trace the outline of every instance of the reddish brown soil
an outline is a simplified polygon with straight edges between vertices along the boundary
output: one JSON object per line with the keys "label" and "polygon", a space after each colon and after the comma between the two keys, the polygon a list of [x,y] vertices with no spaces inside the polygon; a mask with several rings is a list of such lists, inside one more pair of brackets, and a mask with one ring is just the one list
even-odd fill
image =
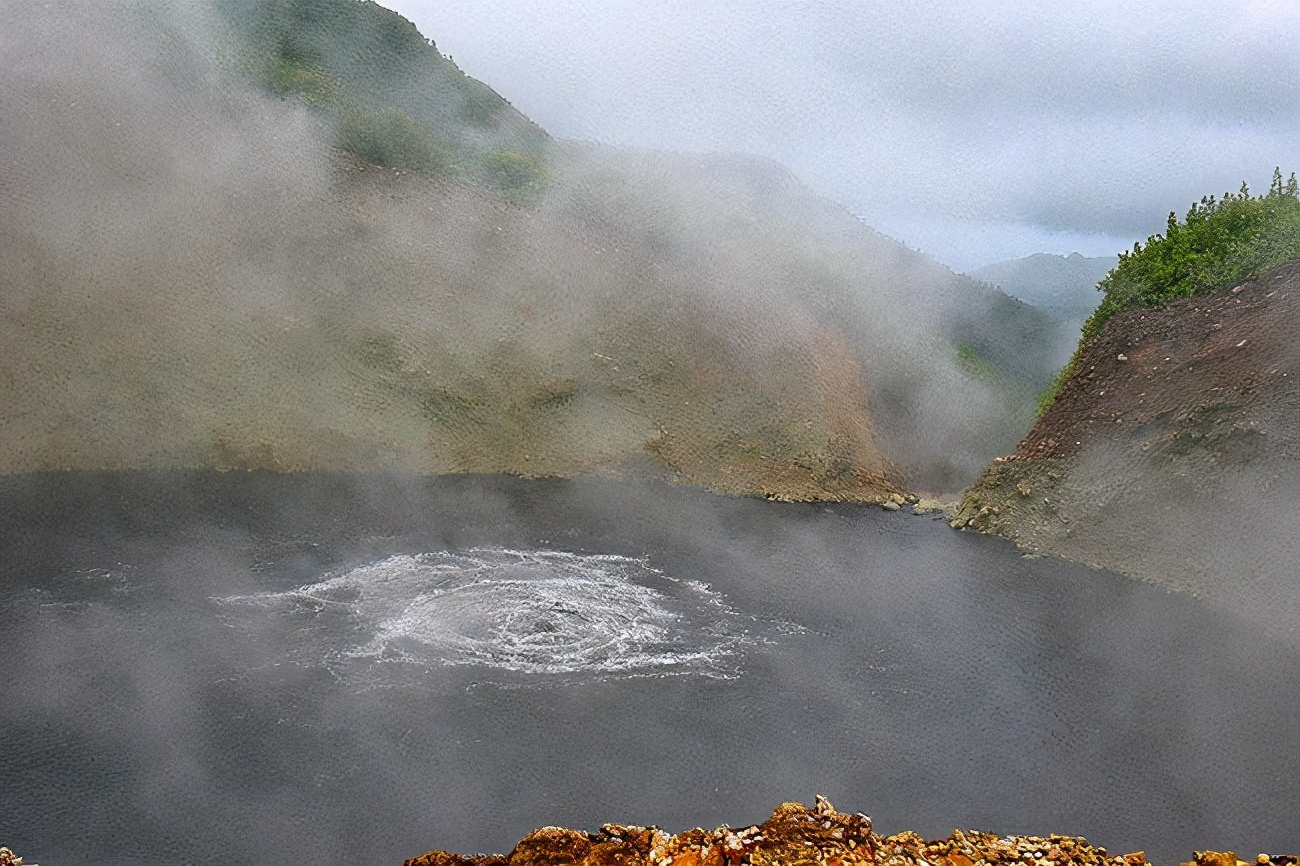
{"label": "reddish brown soil", "polygon": [[1208,598],[1216,597],[1256,619],[1275,618],[1280,629],[1295,638],[1297,631],[1278,614],[1300,602],[1300,538],[1294,519],[1300,512],[1300,263],[1298,259],[1254,278],[1220,296],[1183,299],[1156,310],[1135,309],[1116,315],[1086,349],[1057,399],[1011,456],[996,459],[966,494],[951,523],[1009,537],[1026,550],[1094,564]]}
{"label": "reddish brown soil", "polygon": [[[603,825],[597,834],[558,828],[542,828],[524,837],[510,854],[465,856],[435,850],[405,862],[405,866],[670,866],[856,866],[1115,866],[1146,866],[1144,852],[1116,856],[1075,836],[1000,836],[973,831],[956,831],[947,838],[929,841],[910,831],[884,838],[873,831],[871,820],[864,815],[839,813],[822,797],[813,809],[796,803],[783,803],[764,824],[740,829],[721,827],[711,831],[695,828],[672,837],[653,827]],[[1247,866],[1235,853],[1197,852],[1185,866]],[[1259,855],[1254,862],[1279,866],[1297,866],[1295,855]]]}
{"label": "reddish brown soil", "polygon": [[1159,310],[1130,310],[1115,316],[1084,352],[1074,374],[1055,403],[1017,448],[1015,459],[1071,458],[1099,438],[1113,438],[1116,424],[1176,423],[1189,420],[1194,412],[1241,414],[1232,420],[1248,425],[1269,413],[1270,403],[1294,397],[1300,369],[1300,305],[1300,262],[1296,260],[1250,280],[1221,297],[1180,299]]}

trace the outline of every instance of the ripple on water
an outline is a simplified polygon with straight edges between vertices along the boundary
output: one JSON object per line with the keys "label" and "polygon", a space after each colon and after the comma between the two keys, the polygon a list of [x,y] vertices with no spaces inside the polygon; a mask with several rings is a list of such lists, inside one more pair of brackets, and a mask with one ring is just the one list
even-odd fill
{"label": "ripple on water", "polygon": [[693,674],[726,679],[740,674],[739,661],[748,647],[800,629],[788,623],[770,623],[742,616],[705,583],[674,578],[651,566],[644,558],[476,547],[465,551],[398,554],[288,591],[226,597],[223,602],[314,620],[312,653],[333,670],[347,672],[384,663],[408,663],[418,665],[474,665],[529,675],[660,676]]}

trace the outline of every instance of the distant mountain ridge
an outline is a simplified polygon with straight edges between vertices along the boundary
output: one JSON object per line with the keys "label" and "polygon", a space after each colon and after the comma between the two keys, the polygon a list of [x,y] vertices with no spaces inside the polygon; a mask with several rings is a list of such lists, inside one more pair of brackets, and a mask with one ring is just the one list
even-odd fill
{"label": "distant mountain ridge", "polygon": [[1087,315],[1102,300],[1096,286],[1118,262],[1118,256],[1086,257],[1076,252],[1066,256],[1041,253],[988,265],[971,272],[969,276],[998,287],[1009,295],[1058,317],[1072,319]]}
{"label": "distant mountain ridge", "polygon": [[1118,264],[1118,256],[1086,257],[1076,252],[1066,256],[1042,253],[988,265],[971,272],[968,276],[999,288],[1010,296],[1045,312],[1057,325],[1060,339],[1055,357],[1057,365],[1064,364],[1072,352],[1083,324],[1103,298],[1096,285]]}

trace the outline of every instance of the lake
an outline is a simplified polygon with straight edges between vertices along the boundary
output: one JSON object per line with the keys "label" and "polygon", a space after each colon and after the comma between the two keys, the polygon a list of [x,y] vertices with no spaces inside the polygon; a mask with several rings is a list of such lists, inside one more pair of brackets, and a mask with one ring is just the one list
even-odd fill
{"label": "lake", "polygon": [[1197,600],[1082,566],[1022,556],[1005,541],[950,530],[941,519],[862,506],[777,504],[652,483],[469,476],[431,478],[161,472],[44,474],[0,479],[0,842],[39,864],[399,863],[430,848],[502,852],[537,825],[657,824],[667,829],[761,822],[780,801],[826,795],[841,809],[871,814],[879,831],[943,835],[960,826],[1004,833],[1069,833],[1170,864],[1202,848],[1237,848],[1240,854],[1300,850],[1300,650]]}

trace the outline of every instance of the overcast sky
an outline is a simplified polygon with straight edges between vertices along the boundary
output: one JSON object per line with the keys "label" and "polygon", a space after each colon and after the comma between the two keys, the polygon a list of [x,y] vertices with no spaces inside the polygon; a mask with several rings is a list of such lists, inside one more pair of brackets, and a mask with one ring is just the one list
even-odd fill
{"label": "overcast sky", "polygon": [[803,2],[462,2],[458,0],[380,0],[410,19],[468,74],[485,81],[555,136],[623,145],[687,151],[742,151],[780,160],[820,193],[846,206],[874,227],[961,270],[1036,252],[1110,254],[1163,229],[1169,210],[1183,214],[1194,199],[1249,184],[1265,191],[1273,166],[1300,170],[1300,10],[1289,3],[1035,3]]}

